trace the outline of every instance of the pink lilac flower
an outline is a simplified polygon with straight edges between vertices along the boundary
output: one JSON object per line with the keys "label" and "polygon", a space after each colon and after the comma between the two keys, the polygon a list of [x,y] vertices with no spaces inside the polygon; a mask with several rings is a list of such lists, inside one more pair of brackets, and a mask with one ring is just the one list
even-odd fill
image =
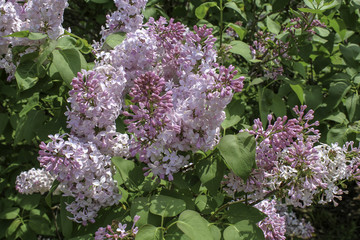
{"label": "pink lilac flower", "polygon": [[123,224],[116,221],[115,222],[114,220],[112,225],[107,225],[107,227],[106,228],[100,227],[95,233],[95,240],[114,239],[112,240],[121,239],[135,239],[135,237],[138,231],[138,227],[135,227],[136,222],[139,220],[140,216],[136,215],[134,217],[133,224],[130,230],[126,230],[127,226],[127,224]]}
{"label": "pink lilac flower", "polygon": [[67,205],[66,209],[73,215],[70,219],[85,225],[89,222],[94,222],[98,212],[101,207],[111,206],[118,203],[121,197],[118,191],[116,183],[113,179],[114,170],[110,160],[110,156],[104,155],[99,151],[95,144],[90,142],[86,142],[73,136],[66,137],[65,135],[60,136],[56,134],[55,136],[50,135],[49,137],[52,141],[46,144],[43,141],[40,145],[39,157],[38,158],[41,166],[59,181],[62,185],[61,190],[65,196],[70,196],[74,198],[74,201]]}
{"label": "pink lilac flower", "polygon": [[127,156],[127,150],[128,136],[117,132],[115,120],[119,117],[121,111],[123,99],[121,94],[124,89],[126,81],[122,68],[115,68],[108,65],[99,66],[91,71],[85,71],[79,72],[77,77],[73,79],[72,83],[73,89],[68,92],[70,96],[67,101],[71,103],[71,108],[65,114],[68,118],[68,127],[71,128],[71,133],[95,143],[104,154],[108,154],[120,156]]}
{"label": "pink lilac flower", "polygon": [[293,211],[289,210],[287,206],[284,204],[277,203],[275,207],[277,212],[281,217],[285,217],[286,229],[286,234],[284,235],[294,238],[294,237],[304,239],[311,239],[312,235],[315,231],[314,227],[312,226],[310,222],[308,222],[303,218],[299,219]]}
{"label": "pink lilac flower", "polygon": [[101,32],[103,40],[110,34],[116,32],[133,32],[137,29],[141,28],[143,20],[142,10],[144,10],[147,2],[147,0],[138,0],[134,1],[128,0],[114,0],[117,10],[109,15],[106,16],[107,20],[106,21],[106,28],[103,28]]}
{"label": "pink lilac flower", "polygon": [[[188,163],[189,156],[184,151],[210,150],[218,143],[220,126],[225,117],[224,109],[231,100],[233,93],[242,90],[244,77],[234,77],[238,73],[232,65],[227,68],[217,65],[216,60],[217,55],[214,46],[215,39],[212,34],[212,30],[204,26],[199,28],[194,26],[194,33],[182,24],[161,18],[157,21],[151,18],[145,27],[134,32],[129,32],[123,42],[107,53],[98,52],[101,59],[97,62],[97,66],[108,65],[123,69],[126,82],[124,94],[128,92],[132,99],[124,114],[129,118],[124,122],[128,125],[128,131],[133,134],[131,142],[131,155],[135,156],[139,152],[140,160],[148,164],[147,170],[151,170],[156,176],[172,178],[172,174]],[[183,152],[178,156],[179,151]]]}
{"label": "pink lilac flower", "polygon": [[268,216],[257,224],[263,230],[264,234],[266,240],[284,240],[286,239],[285,234],[286,230],[285,226],[285,217],[278,214],[276,208],[275,209],[276,204],[277,204],[275,200],[264,200],[254,206]]}
{"label": "pink lilac flower", "polygon": [[266,131],[259,119],[255,120],[253,130],[248,130],[249,133],[254,135],[257,141],[256,156],[256,160],[257,168],[253,170],[249,178],[245,182],[234,174],[230,173],[225,177],[226,191],[231,195],[237,192],[244,192],[248,194],[248,198],[252,201],[260,200],[273,191],[279,199],[283,199],[286,204],[301,208],[311,205],[315,199],[319,199],[317,203],[323,203],[332,202],[336,205],[336,199],[341,200],[341,195],[345,192],[337,186],[343,180],[349,180],[356,179],[356,175],[358,170],[359,154],[357,149],[353,148],[352,154],[347,151],[349,144],[341,148],[334,144],[330,146],[323,144],[317,145],[320,137],[319,132],[314,127],[318,125],[318,122],[311,123],[314,111],[310,110],[305,114],[305,106],[293,108],[298,118],[287,120],[287,117],[279,118],[272,124],[271,120],[272,116],[268,116],[269,124]]}
{"label": "pink lilac flower", "polygon": [[47,34],[49,38],[55,40],[65,32],[62,26],[64,9],[68,6],[67,0],[44,0],[20,1],[10,1],[0,0],[0,25],[2,26],[0,30],[0,68],[4,68],[8,76],[8,81],[14,78],[14,73],[19,62],[17,59],[14,63],[13,58],[18,56],[13,56],[11,49],[15,46],[29,46],[25,52],[18,53],[20,57],[25,54],[38,50],[40,45],[45,41],[43,40],[30,40],[26,38],[10,37],[2,37],[16,32],[29,30],[31,32],[42,33]]}
{"label": "pink lilac flower", "polygon": [[24,194],[28,194],[39,193],[44,194],[44,193],[49,191],[55,178],[55,177],[50,174],[49,172],[44,169],[37,169],[33,168],[27,171],[21,172],[21,174],[17,176],[15,184],[16,184],[16,190],[21,193]]}

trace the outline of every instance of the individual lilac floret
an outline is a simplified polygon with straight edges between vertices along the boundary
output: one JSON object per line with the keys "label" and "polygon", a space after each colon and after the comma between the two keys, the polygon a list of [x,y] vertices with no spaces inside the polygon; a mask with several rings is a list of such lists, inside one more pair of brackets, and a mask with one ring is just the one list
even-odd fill
{"label": "individual lilac floret", "polygon": [[24,194],[28,194],[39,193],[44,194],[44,193],[49,191],[55,178],[55,177],[50,174],[49,172],[44,169],[37,169],[33,168],[27,171],[21,172],[21,174],[17,176],[16,181],[16,190],[21,193]]}
{"label": "individual lilac floret", "polygon": [[145,8],[147,0],[114,0],[117,9],[118,10],[106,16],[107,20],[106,21],[106,28],[103,28],[101,33],[104,40],[109,34],[116,32],[132,32],[138,29],[142,26],[143,18],[142,12]]}
{"label": "individual lilac floret", "polygon": [[135,215],[133,220],[133,224],[131,228],[132,229],[126,230],[127,224],[123,224],[116,221],[113,221],[112,225],[109,225],[105,228],[102,227],[98,229],[95,233],[95,240],[113,239],[114,240],[121,239],[125,239],[129,240],[131,239],[135,239],[136,235],[138,231],[138,227],[135,227],[136,222],[140,219],[140,216],[136,215]]}
{"label": "individual lilac floret", "polygon": [[257,224],[263,230],[264,234],[266,240],[284,240],[286,239],[285,234],[286,230],[285,226],[285,217],[278,214],[276,208],[275,209],[276,204],[277,204],[275,200],[264,200],[254,206],[268,216]]}
{"label": "individual lilac floret", "polygon": [[110,206],[117,204],[121,197],[118,191],[117,185],[113,178],[113,174],[114,170],[111,164],[110,156],[102,155],[94,143],[82,141],[74,136],[70,136],[65,140],[66,136],[50,135],[51,141],[45,145],[44,141],[40,144],[40,148],[38,160],[43,168],[50,172],[63,186],[61,189],[65,196],[70,196],[76,199],[65,208],[73,215],[70,219],[85,225],[89,222],[93,222],[100,208]]}

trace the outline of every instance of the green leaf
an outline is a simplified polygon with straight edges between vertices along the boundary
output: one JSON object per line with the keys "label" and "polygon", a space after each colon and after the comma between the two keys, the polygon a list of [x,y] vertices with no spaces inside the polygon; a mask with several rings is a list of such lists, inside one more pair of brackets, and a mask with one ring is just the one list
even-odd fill
{"label": "green leaf", "polygon": [[200,214],[194,211],[190,210],[186,210],[180,214],[179,219],[177,223],[178,228],[187,235],[190,239],[195,240],[209,240],[214,239],[210,230],[208,226],[209,226],[209,222],[200,216]]}
{"label": "green leaf", "polygon": [[9,207],[11,208],[7,208],[2,212],[0,214],[0,219],[15,219],[18,215],[20,211],[21,210],[17,207]]}
{"label": "green leaf", "polygon": [[281,25],[277,22],[273,20],[269,17],[267,17],[266,20],[266,24],[270,32],[275,33],[273,34],[277,34],[279,33],[281,29]]}
{"label": "green leaf", "polygon": [[162,239],[161,232],[162,231],[160,227],[156,227],[152,225],[145,225],[141,227],[136,235],[135,240],[160,240]]}
{"label": "green leaf", "polygon": [[266,215],[256,208],[239,202],[239,203],[234,204],[229,206],[229,207],[225,214],[226,215],[229,222],[233,224],[243,220],[248,220],[257,223],[262,220],[266,217]]}
{"label": "green leaf", "polygon": [[234,100],[225,108],[226,118],[221,124],[222,128],[227,129],[234,126],[240,121],[242,116],[244,115],[245,109],[244,105],[239,102],[238,100]]}
{"label": "green leaf", "polygon": [[325,118],[322,120],[328,120],[336,122],[341,124],[344,123],[348,123],[346,116],[343,112],[337,111],[339,112],[333,113],[329,115]]}
{"label": "green leaf", "polygon": [[217,158],[207,158],[199,161],[195,166],[196,173],[202,183],[204,184],[216,178],[218,174],[218,169],[219,171],[221,167],[218,165],[220,165],[217,160]]}
{"label": "green leaf", "polygon": [[32,139],[37,135],[37,131],[43,126],[43,122],[45,121],[46,117],[44,111],[40,110],[31,110],[28,114],[20,118],[16,126],[14,140],[14,144],[19,144],[22,140],[26,140],[27,142],[31,142]]}
{"label": "green leaf", "polygon": [[144,176],[141,167],[137,166],[133,161],[127,160],[120,157],[113,157],[111,160],[113,164],[114,164],[116,168],[118,173],[120,174],[120,178],[118,184],[120,184],[124,183],[129,187],[135,188],[137,189],[139,185],[143,182],[144,178]]}
{"label": "green leaf", "polygon": [[321,13],[325,10],[316,9],[302,8],[298,8],[299,11],[308,13],[319,14],[323,14]]}
{"label": "green leaf", "polygon": [[36,215],[30,215],[29,223],[29,227],[36,233],[42,235],[53,235],[55,234],[51,231],[50,222],[50,221],[42,216]]}
{"label": "green leaf", "polygon": [[341,81],[337,82],[333,82],[330,84],[329,93],[328,97],[325,100],[326,103],[329,109],[330,110],[334,109],[341,103],[343,98],[346,96],[347,92],[351,89],[351,85],[349,83]]}
{"label": "green leaf", "polygon": [[210,225],[209,228],[214,240],[220,240],[221,238],[221,233],[220,229],[216,226],[214,225]]}
{"label": "green leaf", "polygon": [[230,50],[231,53],[237,54],[243,57],[245,60],[250,61],[252,58],[250,50],[250,46],[244,42],[235,40],[237,41],[234,41],[230,42],[230,44],[232,47]]}
{"label": "green leaf", "polygon": [[66,203],[69,202],[70,197],[66,197],[62,196],[61,198],[60,207],[60,221],[61,231],[63,235],[67,238],[70,238],[72,234],[73,228],[73,222],[68,218],[72,215],[66,210]]}
{"label": "green leaf", "polygon": [[255,154],[256,144],[255,140],[253,136],[246,132],[241,132],[236,135],[227,135],[222,138],[218,146],[220,152],[228,166],[235,174],[245,180],[247,179],[252,170],[255,165]]}
{"label": "green leaf", "polygon": [[22,31],[16,32],[2,37],[19,37],[21,38],[28,37],[30,33],[29,30],[24,30],[26,31]]}
{"label": "green leaf", "polygon": [[208,197],[205,195],[198,195],[195,200],[195,204],[196,206],[199,210],[199,211],[203,213],[204,209],[205,211],[206,209],[212,211],[209,209],[208,202]]}
{"label": "green leaf", "polygon": [[22,208],[26,210],[31,210],[37,207],[39,204],[41,196],[40,194],[33,194],[31,195],[21,195],[20,205],[21,207]]}
{"label": "green leaf", "polygon": [[51,197],[53,193],[57,188],[60,184],[60,182],[56,179],[55,178],[54,182],[53,182],[48,194],[47,195],[45,198],[45,200],[47,204],[51,209],[52,206],[52,202]]}
{"label": "green leaf", "polygon": [[340,45],[340,50],[343,55],[345,62],[350,66],[358,70],[360,70],[360,64],[358,60],[355,59],[360,55],[360,46],[359,46],[355,44],[350,44],[347,46]]}
{"label": "green leaf", "polygon": [[15,76],[19,90],[22,91],[32,88],[37,82],[39,80],[38,63],[33,61],[28,60],[30,61],[26,61],[20,62],[20,63],[16,69],[15,74]]}
{"label": "green leaf", "polygon": [[30,32],[28,36],[27,36],[29,40],[39,40],[43,39],[47,37],[47,35],[42,33],[36,33]]}
{"label": "green leaf", "polygon": [[232,1],[225,3],[224,7],[232,9],[236,12],[240,14],[246,21],[247,19],[246,14],[242,11],[241,10],[237,5],[235,2],[230,2]]}
{"label": "green leaf", "polygon": [[7,229],[5,234],[8,238],[9,237],[13,234],[14,234],[16,230],[17,230],[21,223],[21,219],[19,218],[18,218],[14,220]]}
{"label": "green leaf", "polygon": [[335,143],[338,143],[340,146],[344,144],[346,140],[346,135],[347,127],[345,126],[335,126],[328,131],[327,136],[327,140],[326,138],[327,144]]}
{"label": "green leaf", "polygon": [[184,200],[162,195],[158,195],[156,196],[152,196],[151,200],[150,211],[151,213],[164,217],[172,217],[177,215],[182,212],[186,208],[186,204]]}
{"label": "green leaf", "polygon": [[301,104],[303,105],[304,99],[304,94],[303,89],[300,85],[296,85],[290,84],[291,89],[294,91],[298,98]]}
{"label": "green leaf", "polygon": [[28,97],[28,101],[27,103],[20,112],[19,115],[21,117],[23,117],[25,115],[31,110],[39,104],[39,92],[35,92],[29,99]]}
{"label": "green leaf", "polygon": [[208,11],[209,9],[209,8],[217,6],[217,3],[215,2],[206,2],[202,4],[195,9],[195,14],[198,19],[203,19]]}
{"label": "green leaf", "polygon": [[176,225],[172,225],[171,227],[167,229],[165,237],[165,240],[191,240],[188,236],[183,233]]}
{"label": "green leaf", "polygon": [[341,0],[334,0],[330,2],[326,2],[320,9],[324,11],[338,6],[341,4]]}
{"label": "green leaf", "polygon": [[247,32],[245,28],[235,24],[231,23],[229,23],[228,26],[232,28],[237,34],[239,36],[240,40],[244,40],[243,39],[245,36]]}
{"label": "green leaf", "polygon": [[322,27],[314,27],[313,30],[322,37],[327,37],[330,33],[331,32],[327,29]]}
{"label": "green leaf", "polygon": [[358,93],[354,93],[354,94],[347,98],[345,102],[345,105],[348,113],[349,119],[350,123],[351,122],[355,119],[354,118],[359,101],[359,97]]}
{"label": "green leaf", "polygon": [[149,215],[150,207],[150,201],[145,197],[139,197],[134,199],[131,205],[130,214],[132,218],[136,215],[140,216],[140,219],[139,219],[137,224],[140,226],[147,224],[149,221],[150,213]]}
{"label": "green leaf", "polygon": [[104,50],[111,50],[115,48],[115,46],[116,46],[122,43],[126,37],[126,33],[124,32],[119,32],[111,34],[110,35],[106,37],[103,47]]}
{"label": "green leaf", "polygon": [[231,225],[225,229],[223,234],[224,240],[251,240],[249,239],[256,240],[265,240],[265,238],[262,230],[255,224],[247,220],[243,220],[233,225]]}
{"label": "green leaf", "polygon": [[323,100],[323,96],[321,87],[317,86],[309,86],[308,88],[304,90],[304,101],[307,106],[311,109],[315,110],[322,102]]}
{"label": "green leaf", "polygon": [[77,44],[77,40],[74,38],[68,35],[64,35],[66,36],[63,36],[57,40],[56,49],[60,50],[71,49],[75,48]]}
{"label": "green leaf", "polygon": [[29,224],[22,224],[16,234],[16,238],[27,239],[37,239],[37,238],[36,234],[32,231],[28,225]]}
{"label": "green leaf", "polygon": [[52,54],[53,54],[53,62],[55,66],[62,78],[69,87],[71,83],[71,82],[74,77],[76,77],[77,73],[81,71],[81,69],[86,69],[87,65],[86,61],[81,53],[76,49],[67,49],[63,50],[54,50]]}

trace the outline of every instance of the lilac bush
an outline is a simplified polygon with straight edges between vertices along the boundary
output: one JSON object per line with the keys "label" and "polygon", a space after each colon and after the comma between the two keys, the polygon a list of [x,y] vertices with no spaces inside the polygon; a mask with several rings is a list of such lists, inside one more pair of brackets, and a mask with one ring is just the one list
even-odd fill
{"label": "lilac bush", "polygon": [[[206,239],[212,236],[236,236],[243,237],[247,234],[263,239],[286,239],[287,236],[308,239],[313,236],[314,228],[303,218],[298,218],[292,209],[309,207],[314,204],[338,203],[347,192],[341,185],[345,181],[354,181],[360,185],[360,150],[351,142],[326,144],[320,142],[319,121],[315,121],[315,111],[302,104],[301,93],[296,92],[292,83],[288,89],[294,90],[302,105],[293,107],[295,118],[279,114],[268,114],[267,123],[255,118],[253,128],[247,129],[242,114],[233,114],[229,104],[239,104],[239,110],[247,96],[243,95],[244,83],[249,80],[241,67],[230,64],[220,64],[217,47],[224,48],[214,35],[216,31],[204,24],[191,29],[180,22],[162,17],[157,20],[151,17],[143,24],[143,14],[147,1],[114,0],[116,11],[106,16],[106,23],[101,30],[99,42],[94,42],[91,50],[95,58],[93,67],[87,64],[73,76],[72,66],[57,70],[61,78],[70,73],[72,80],[66,83],[69,87],[65,116],[68,132],[49,135],[49,140],[40,142],[38,160],[40,168],[20,173],[16,180],[16,190],[22,194],[45,193],[49,191],[69,198],[64,205],[70,220],[93,229],[98,219],[106,218],[107,213],[116,213],[112,224],[97,229],[94,239],[130,239],[150,237],[161,239],[167,237],[199,239],[199,234]],[[76,48],[76,44],[85,42],[65,31],[62,25],[64,9],[68,6],[67,1],[4,1],[0,2],[0,21],[5,26],[0,34],[0,67],[4,68],[10,81],[20,62],[12,59],[30,53],[51,51],[36,68],[55,62],[56,51],[64,56],[61,47],[47,48],[66,36],[77,42],[71,49],[80,54],[81,47]],[[292,41],[284,42],[274,32],[258,31],[249,49],[250,62],[261,62],[257,76],[277,81],[285,74],[280,59],[294,60],[289,53]],[[287,32],[294,38],[300,32],[312,36],[316,34],[314,27],[326,28],[325,24],[304,14],[302,18],[294,18],[280,31]],[[31,40],[27,37],[2,37],[21,31],[45,34],[46,38]],[[230,206],[244,207],[244,212],[235,217]],[[25,50],[18,56],[12,55],[16,46],[25,46]],[[237,122],[229,127],[221,127],[225,120],[231,121],[233,116]],[[131,229],[121,222],[129,222],[129,217],[134,218]],[[232,136],[235,141],[221,144],[227,136]],[[237,159],[228,159],[229,151],[232,156],[240,152]],[[228,30],[228,34],[237,37],[234,33]],[[50,189],[58,184],[57,190]],[[221,17],[223,9],[220,5]]]}

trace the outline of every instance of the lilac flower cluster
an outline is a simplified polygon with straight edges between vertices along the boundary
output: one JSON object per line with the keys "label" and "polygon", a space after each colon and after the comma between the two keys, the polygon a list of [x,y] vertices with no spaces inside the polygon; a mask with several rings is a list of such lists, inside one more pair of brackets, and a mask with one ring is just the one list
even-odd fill
{"label": "lilac flower cluster", "polygon": [[141,27],[143,22],[143,18],[142,11],[146,7],[147,0],[138,0],[134,1],[130,0],[113,0],[117,8],[117,11],[113,12],[109,15],[106,16],[107,20],[106,21],[106,28],[103,27],[101,32],[103,40],[110,34],[116,32],[133,32]]}
{"label": "lilac flower cluster", "polygon": [[18,175],[15,182],[16,188],[17,191],[23,194],[28,194],[39,193],[43,194],[48,191],[49,191],[55,178],[49,172],[44,169],[37,169],[33,168],[29,170]]}
{"label": "lilac flower cluster", "polygon": [[268,216],[257,224],[262,230],[266,240],[273,240],[286,239],[286,236],[290,237],[294,237],[302,239],[309,239],[312,237],[312,233],[314,233],[314,229],[310,223],[305,221],[305,219],[299,219],[293,211],[289,210],[286,204],[282,204],[274,200],[268,200],[266,199],[253,206],[255,207],[267,215]]}
{"label": "lilac flower cluster", "polygon": [[67,0],[41,0],[23,1],[9,0],[11,1],[1,0],[0,3],[0,23],[1,27],[0,32],[0,68],[4,68],[9,75],[8,80],[13,78],[17,63],[13,64],[13,55],[10,46],[12,47],[21,45],[26,46],[31,46],[24,53],[20,53],[20,56],[36,50],[42,41],[29,40],[25,38],[5,37],[1,37],[4,36],[9,35],[15,32],[27,30],[31,32],[38,32],[47,34],[50,39],[56,39],[65,32],[62,26],[63,16],[64,9],[68,6]]}
{"label": "lilac flower cluster", "polygon": [[[145,28],[129,34],[122,44],[115,48],[112,54],[118,57],[109,57],[123,63],[128,82],[134,79],[129,85],[129,94],[132,98],[132,104],[125,113],[130,119],[126,121],[129,132],[134,134],[130,147],[131,154],[140,153],[140,161],[145,162],[154,174],[161,177],[167,176],[172,180],[172,174],[188,163],[189,156],[181,155],[179,151],[209,150],[217,144],[219,139],[219,127],[225,116],[223,110],[230,101],[234,92],[241,92],[243,78],[235,78],[236,71],[233,66],[226,68],[216,64],[216,52],[214,48],[215,39],[206,26],[200,28],[194,27],[194,32],[189,31],[184,25],[161,18],[157,21],[150,19]],[[143,59],[144,54],[149,58]]]}
{"label": "lilac flower cluster", "polygon": [[131,228],[131,229],[126,231],[127,224],[122,224],[115,221],[114,221],[112,225],[109,225],[105,228],[102,227],[98,229],[95,233],[95,240],[102,240],[106,239],[110,240],[111,239],[115,240],[120,239],[135,239],[135,237],[138,231],[138,227],[135,227],[136,222],[140,219],[140,216],[136,215],[135,215],[133,220],[133,224]]}
{"label": "lilac flower cluster", "polygon": [[233,93],[241,91],[243,86],[243,77],[235,78],[237,72],[233,66],[226,68],[216,63],[217,54],[214,45],[215,39],[212,34],[212,30],[204,26],[200,28],[194,26],[194,33],[181,23],[175,23],[172,19],[168,22],[164,17],[156,21],[151,18],[143,28],[127,33],[126,39],[109,52],[97,52],[98,59],[97,66],[110,65],[115,68],[123,68],[126,84],[122,97],[128,92],[132,102],[122,113],[129,118],[124,122],[128,125],[128,131],[133,135],[130,144],[130,152],[132,157],[139,153],[140,159],[148,165],[147,169],[153,172],[155,176],[172,178],[172,174],[188,163],[189,156],[183,153],[187,151],[208,150],[218,144],[220,125],[225,117],[224,108],[231,100]]}
{"label": "lilac flower cluster", "polygon": [[284,240],[286,239],[285,234],[286,230],[285,217],[280,215],[277,211],[276,207],[277,203],[275,200],[264,200],[254,206],[268,216],[257,224],[262,230],[266,239],[269,240]]}
{"label": "lilac flower cluster", "polygon": [[259,119],[255,120],[253,130],[247,131],[253,135],[257,141],[256,156],[256,163],[258,168],[254,169],[249,178],[246,182],[231,173],[226,177],[227,192],[232,195],[236,192],[246,192],[250,201],[262,200],[267,194],[276,192],[276,196],[280,199],[284,199],[285,203],[297,207],[305,207],[311,205],[316,195],[321,197],[319,203],[333,202],[335,198],[341,199],[342,190],[338,188],[337,183],[342,180],[349,179],[354,179],[358,173],[359,155],[358,150],[355,148],[350,152],[343,150],[352,144],[348,144],[342,150],[336,145],[331,146],[325,145],[321,145],[315,146],[320,138],[319,131],[314,129],[318,122],[310,123],[313,118],[313,111],[309,110],[305,115],[305,111],[306,105],[299,108],[295,106],[294,110],[298,117],[287,121],[287,117],[279,118],[272,124],[271,122],[272,116],[268,116],[269,124],[265,131]]}
{"label": "lilac flower cluster", "polygon": [[277,211],[280,216],[285,217],[286,231],[285,235],[290,237],[294,237],[302,239],[310,239],[315,231],[314,227],[312,226],[310,222],[308,222],[304,219],[303,218],[299,219],[294,212],[288,209],[288,207],[284,204],[277,203],[275,207]]}
{"label": "lilac flower cluster", "polygon": [[284,70],[281,64],[281,58],[290,59],[290,57],[287,53],[289,46],[289,42],[285,43],[279,39],[277,39],[275,34],[267,32],[260,31],[255,34],[255,39],[250,47],[251,52],[253,59],[261,60],[266,65],[262,65],[263,69],[263,73],[260,74],[272,79],[276,79],[283,74]]}
{"label": "lilac flower cluster", "polygon": [[285,29],[293,34],[295,34],[296,29],[300,29],[309,33],[313,35],[315,34],[315,30],[314,32],[313,28],[318,27],[326,28],[326,25],[320,22],[321,21],[317,19],[313,19],[309,20],[312,16],[303,14],[303,19],[299,17],[291,19],[290,20],[290,26]]}
{"label": "lilac flower cluster", "polygon": [[74,201],[67,205],[66,209],[74,216],[70,218],[79,223],[86,225],[88,221],[93,222],[97,214],[101,207],[111,206],[115,204],[120,200],[121,196],[118,192],[116,182],[112,179],[113,173],[113,168],[111,164],[110,157],[102,154],[98,149],[95,144],[81,140],[73,136],[69,136],[65,141],[65,135],[60,136],[58,134],[49,136],[52,141],[46,144],[43,141],[40,145],[39,157],[38,158],[41,166],[59,181],[63,186],[61,189],[65,196],[75,197]]}
{"label": "lilac flower cluster", "polygon": [[68,102],[71,103],[71,108],[65,114],[68,118],[68,123],[67,127],[71,129],[71,134],[79,137],[91,142],[95,143],[103,154],[109,154],[113,156],[127,156],[128,150],[128,135],[120,133],[116,131],[116,125],[115,121],[120,114],[123,100],[121,93],[123,92],[126,82],[123,69],[121,67],[115,68],[109,65],[97,66],[94,70],[79,72],[77,76],[72,82],[73,89],[69,91],[69,95]]}

